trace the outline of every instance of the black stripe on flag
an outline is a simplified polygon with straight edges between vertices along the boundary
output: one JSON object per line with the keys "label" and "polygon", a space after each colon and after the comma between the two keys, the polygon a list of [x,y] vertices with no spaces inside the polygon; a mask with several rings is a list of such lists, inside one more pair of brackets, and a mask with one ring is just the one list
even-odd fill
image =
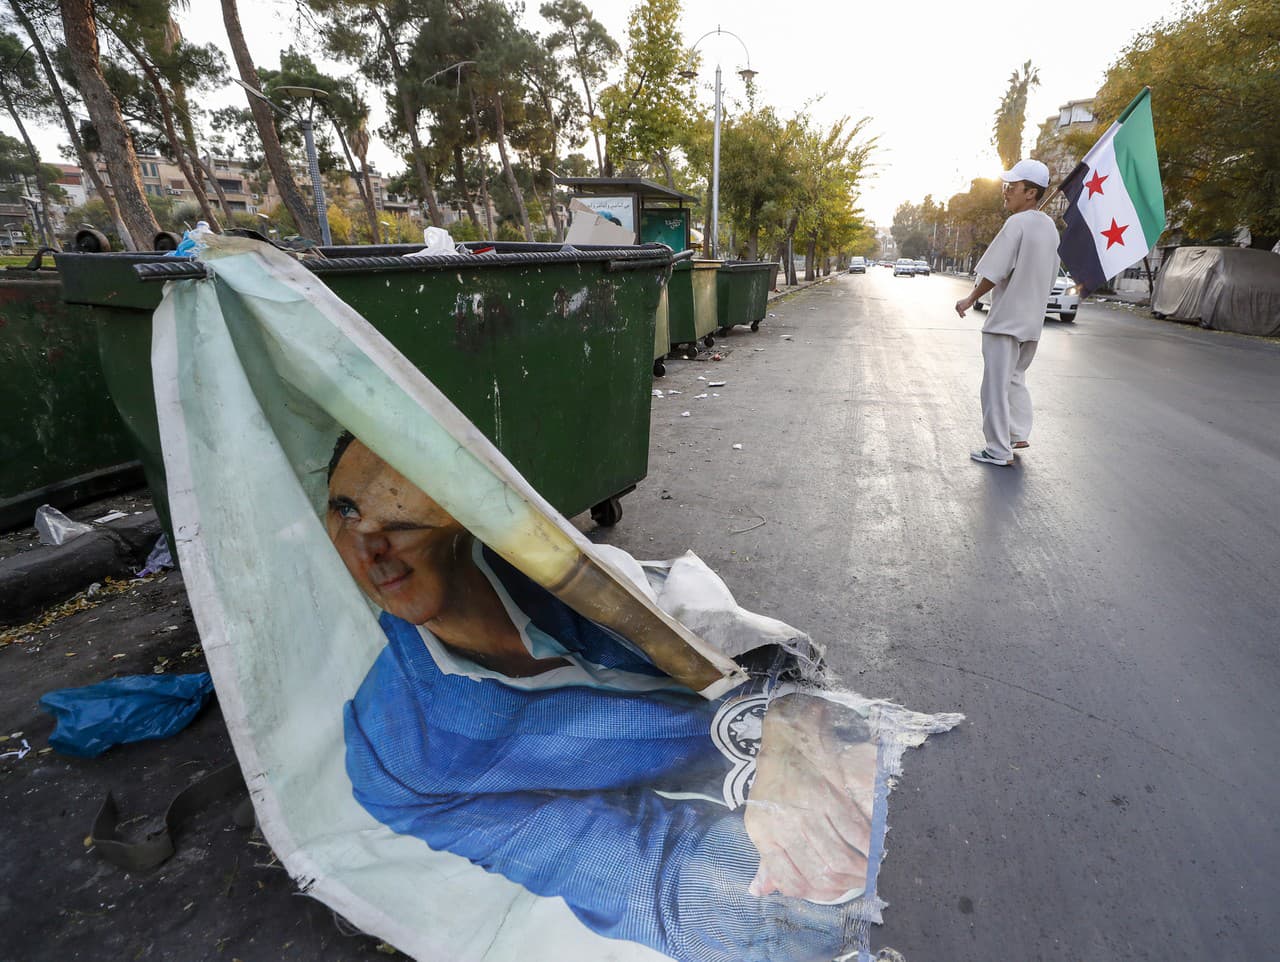
{"label": "black stripe on flag", "polygon": [[1071,276],[1081,288],[1080,297],[1086,296],[1104,285],[1106,281],[1098,254],[1097,243],[1079,208],[1079,200],[1089,168],[1083,162],[1063,181],[1060,190],[1068,198],[1068,206],[1063,216],[1066,226],[1061,236],[1058,250],[1060,259]]}

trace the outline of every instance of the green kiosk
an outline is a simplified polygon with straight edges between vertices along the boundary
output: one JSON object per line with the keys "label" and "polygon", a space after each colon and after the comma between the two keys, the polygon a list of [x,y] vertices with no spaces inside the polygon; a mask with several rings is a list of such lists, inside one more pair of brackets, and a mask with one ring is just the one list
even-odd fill
{"label": "green kiosk", "polygon": [[[568,239],[570,243],[615,245],[620,244],[664,243],[678,254],[692,249],[690,234],[691,205],[699,200],[694,196],[639,178],[561,177],[556,181],[572,191],[569,207],[572,221]],[[683,257],[675,262],[665,296],[657,311],[654,346],[654,375],[665,375],[665,357],[674,350],[695,358],[699,339],[710,348],[718,324],[716,274],[720,261]]]}

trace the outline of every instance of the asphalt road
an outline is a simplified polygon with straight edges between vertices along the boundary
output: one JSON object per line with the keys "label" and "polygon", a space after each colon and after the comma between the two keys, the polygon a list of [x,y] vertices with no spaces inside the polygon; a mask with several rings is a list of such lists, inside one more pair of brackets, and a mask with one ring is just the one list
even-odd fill
{"label": "asphalt road", "polygon": [[[1048,323],[1028,381],[1037,412],[1031,447],[1013,469],[976,464],[966,454],[981,444],[979,314],[960,321],[951,306],[969,285],[950,277],[896,278],[877,267],[865,276],[842,276],[778,304],[757,335],[738,328],[723,361],[670,362],[660,388],[684,393],[655,400],[650,478],[626,501],[623,523],[601,537],[644,557],[671,557],[691,547],[724,576],[743,604],[802,626],[831,649],[831,660],[850,687],[925,711],[962,711],[968,721],[908,755],[890,807],[891,832],[879,887],[889,906],[871,944],[898,950],[908,962],[1276,958],[1276,906],[1280,904],[1280,762],[1273,730],[1280,701],[1280,344],[1165,323],[1115,306],[1084,306],[1075,324]],[[698,375],[728,382],[712,389]]]}

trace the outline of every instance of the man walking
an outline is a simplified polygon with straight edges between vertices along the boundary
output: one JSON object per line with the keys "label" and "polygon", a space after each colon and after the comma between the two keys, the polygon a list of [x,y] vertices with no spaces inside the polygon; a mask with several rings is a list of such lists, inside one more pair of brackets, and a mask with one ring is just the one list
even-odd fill
{"label": "man walking", "polygon": [[1002,174],[1004,206],[1011,214],[976,266],[978,282],[970,295],[956,302],[955,309],[961,318],[985,293],[992,292],[989,314],[981,332],[984,369],[981,392],[985,446],[969,455],[978,462],[1007,466],[1014,463],[1014,450],[1028,447],[1032,421],[1031,399],[1025,384],[1025,374],[1035,355],[1044,320],[1046,306],[1058,269],[1058,233],[1051,217],[1036,209],[1048,187],[1049,173],[1045,163],[1024,158]]}

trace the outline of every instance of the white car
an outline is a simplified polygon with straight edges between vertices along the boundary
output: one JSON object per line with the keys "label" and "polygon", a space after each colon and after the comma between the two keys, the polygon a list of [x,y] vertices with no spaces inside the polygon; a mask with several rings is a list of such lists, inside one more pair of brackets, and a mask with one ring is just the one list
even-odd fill
{"label": "white car", "polygon": [[[1079,306],[1079,287],[1065,271],[1060,268],[1047,302],[1045,315],[1056,315],[1062,322],[1074,322]],[[975,310],[986,311],[989,305],[989,293],[974,304]]]}
{"label": "white car", "polygon": [[910,259],[900,258],[893,264],[893,276],[904,276],[911,277],[915,275],[916,271],[914,262]]}

